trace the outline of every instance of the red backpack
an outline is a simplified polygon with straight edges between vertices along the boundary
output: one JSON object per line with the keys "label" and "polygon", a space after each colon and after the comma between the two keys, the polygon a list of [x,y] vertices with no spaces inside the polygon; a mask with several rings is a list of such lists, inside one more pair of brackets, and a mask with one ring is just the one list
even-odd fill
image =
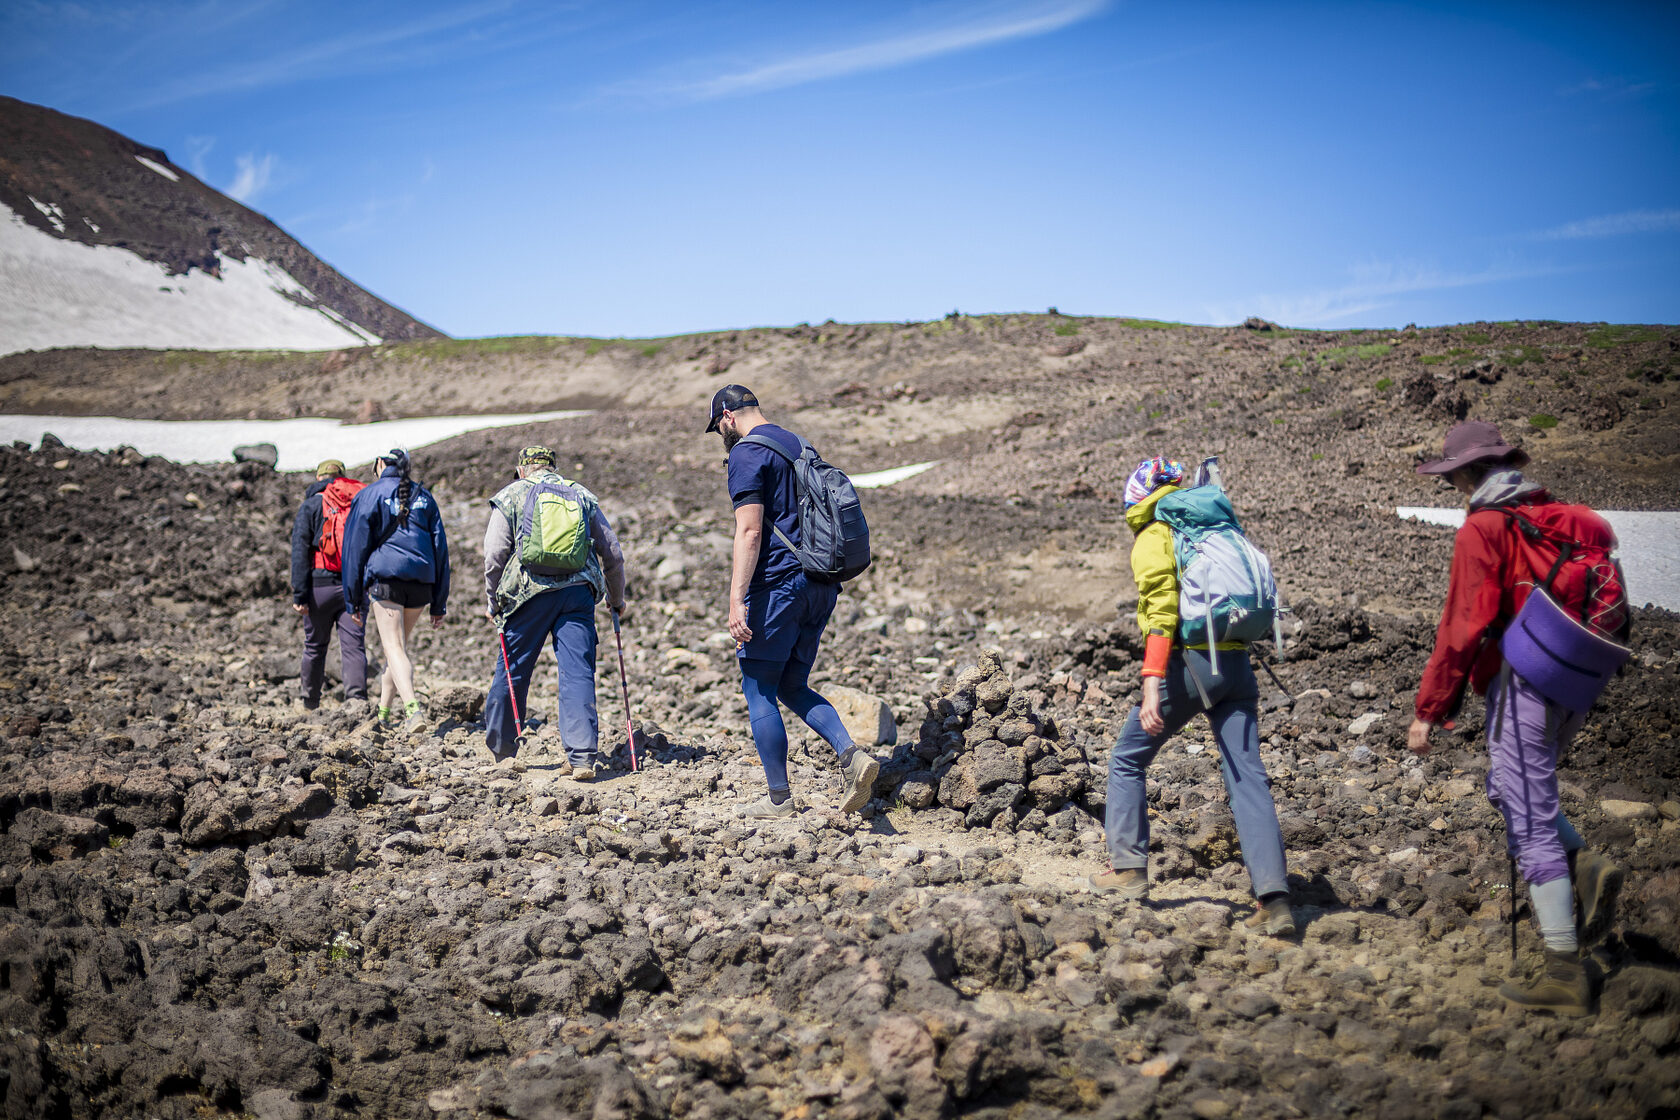
{"label": "red backpack", "polygon": [[1631,614],[1625,578],[1619,563],[1611,554],[1617,544],[1613,530],[1602,516],[1584,505],[1550,502],[1519,508],[1496,506],[1518,532],[1523,556],[1536,587],[1545,588],[1555,602],[1599,635],[1625,645],[1631,628]]}
{"label": "red backpack", "polygon": [[354,496],[364,487],[365,483],[346,477],[334,478],[322,492],[322,527],[320,539],[314,554],[314,567],[318,570],[337,572],[342,570],[342,551],[344,527]]}

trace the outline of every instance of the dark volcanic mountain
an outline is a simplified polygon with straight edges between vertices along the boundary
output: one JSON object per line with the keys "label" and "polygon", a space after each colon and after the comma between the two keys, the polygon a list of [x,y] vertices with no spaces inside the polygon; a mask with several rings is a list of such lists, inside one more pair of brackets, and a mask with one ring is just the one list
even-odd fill
{"label": "dark volcanic mountain", "polygon": [[[50,345],[159,345],[177,340],[146,337],[145,324],[154,321],[149,307],[112,294],[112,289],[140,288],[154,305],[159,291],[185,296],[173,314],[190,321],[204,304],[226,303],[225,292],[203,285],[203,276],[223,279],[234,270],[260,274],[264,298],[269,290],[326,320],[299,332],[294,322],[258,335],[244,345],[287,344],[304,348],[354,343],[362,333],[386,341],[441,337],[441,333],[359,287],[317,257],[264,216],[231,199],[174,165],[165,153],[95,123],[9,97],[0,97],[0,201],[17,217],[7,225],[7,289],[68,289],[70,303],[121,300],[139,335],[133,338],[81,337],[69,326]],[[53,300],[37,299],[30,317],[12,312],[1,323],[0,350],[40,344],[39,320],[53,317]],[[62,241],[121,250],[163,267],[158,271],[133,268],[134,261],[112,262],[111,253],[81,254],[59,251],[21,228],[20,223]],[[249,290],[234,313],[224,306],[203,313],[237,321],[251,314]],[[256,271],[231,269],[229,261],[245,265],[254,259],[269,266]],[[316,338],[323,328],[343,334],[342,340]],[[72,282],[63,282],[64,261],[78,273]],[[90,311],[71,307],[64,318],[72,321]],[[187,286],[169,285],[168,277],[182,277]],[[281,303],[282,318],[296,314]]]}

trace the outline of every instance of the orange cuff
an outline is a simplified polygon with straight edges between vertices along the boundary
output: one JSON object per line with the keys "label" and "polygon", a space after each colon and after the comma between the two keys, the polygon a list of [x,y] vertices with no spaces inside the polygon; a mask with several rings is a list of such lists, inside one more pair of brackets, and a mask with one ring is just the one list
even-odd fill
{"label": "orange cuff", "polygon": [[1169,635],[1151,633],[1146,639],[1146,649],[1143,668],[1141,673],[1143,677],[1165,678],[1168,661],[1173,647],[1173,640]]}

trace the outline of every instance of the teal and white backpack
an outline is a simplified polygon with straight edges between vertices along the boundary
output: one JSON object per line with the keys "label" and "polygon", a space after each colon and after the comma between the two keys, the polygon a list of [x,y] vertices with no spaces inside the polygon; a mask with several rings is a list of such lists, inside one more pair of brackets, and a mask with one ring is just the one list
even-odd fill
{"label": "teal and white backpack", "polygon": [[1179,587],[1179,638],[1186,647],[1206,645],[1214,674],[1218,676],[1216,642],[1250,642],[1270,636],[1282,648],[1279,594],[1268,557],[1246,539],[1225,491],[1214,482],[1165,495],[1154,506],[1155,517],[1167,524],[1172,534]]}

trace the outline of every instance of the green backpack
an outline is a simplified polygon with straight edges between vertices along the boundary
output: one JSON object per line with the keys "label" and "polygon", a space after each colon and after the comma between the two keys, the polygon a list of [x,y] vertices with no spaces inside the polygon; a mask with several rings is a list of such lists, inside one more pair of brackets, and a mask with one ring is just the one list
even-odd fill
{"label": "green backpack", "polygon": [[584,570],[590,550],[589,517],[583,500],[571,486],[551,483],[536,483],[529,489],[524,499],[517,543],[520,563],[531,574],[548,577],[570,576]]}

